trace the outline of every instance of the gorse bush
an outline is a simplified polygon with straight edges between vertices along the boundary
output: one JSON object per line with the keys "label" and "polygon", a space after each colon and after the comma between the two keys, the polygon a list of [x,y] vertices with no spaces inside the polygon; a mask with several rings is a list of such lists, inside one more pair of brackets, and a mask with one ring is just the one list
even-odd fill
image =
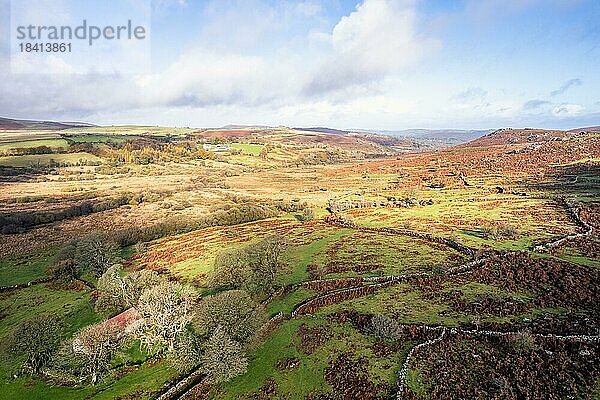
{"label": "gorse bush", "polygon": [[487,224],[481,227],[481,232],[485,237],[502,238],[513,238],[517,236],[518,232],[517,228],[507,223],[498,222],[496,223]]}
{"label": "gorse bush", "polygon": [[399,324],[395,321],[383,315],[378,314],[371,317],[371,324],[370,328],[374,335],[382,339],[389,340],[398,340],[401,336],[401,329]]}
{"label": "gorse bush", "polygon": [[515,334],[512,338],[512,345],[514,350],[518,353],[523,354],[530,353],[536,349],[535,338],[530,332],[525,331],[519,332]]}

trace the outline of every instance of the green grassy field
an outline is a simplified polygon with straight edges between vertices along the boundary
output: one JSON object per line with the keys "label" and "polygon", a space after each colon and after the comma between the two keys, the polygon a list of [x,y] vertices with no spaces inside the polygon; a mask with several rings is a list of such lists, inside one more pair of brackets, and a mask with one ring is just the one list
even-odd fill
{"label": "green grassy field", "polygon": [[[277,390],[276,399],[303,399],[310,394],[323,394],[331,391],[331,386],[324,378],[324,372],[330,363],[343,354],[353,359],[364,358],[367,362],[366,368],[370,381],[376,384],[385,384],[391,387],[395,385],[397,368],[407,351],[395,352],[386,357],[375,357],[373,347],[376,339],[370,335],[365,335],[348,323],[337,323],[315,318],[302,318],[283,322],[260,348],[250,352],[250,365],[247,373],[214,390],[210,398],[229,399],[250,398],[257,393],[268,378],[273,379]],[[302,346],[299,331],[301,326],[323,332],[326,336],[316,348],[309,351]],[[288,359],[297,359],[299,363],[298,367],[289,369],[278,367],[279,362]],[[411,344],[406,343],[405,351]]]}
{"label": "green grassy field", "polygon": [[445,246],[433,244],[425,241],[402,235],[387,235],[376,233],[356,231],[350,234],[342,236],[313,257],[312,263],[323,265],[326,269],[332,271],[325,275],[331,277],[389,275],[396,275],[421,271],[429,271],[436,267],[447,268],[461,263],[466,260],[460,253]]}
{"label": "green grassy field", "polygon": [[[0,378],[4,379],[0,387],[0,399],[28,400],[33,399],[45,400],[50,399],[111,399],[127,395],[142,399],[151,399],[163,386],[168,381],[176,377],[177,373],[165,361],[130,367],[127,374],[112,374],[96,386],[63,387],[46,384],[38,379],[25,376],[15,379],[9,378],[18,368],[21,358],[12,356],[4,345],[0,345]],[[3,343],[9,333],[19,322],[40,314],[56,314],[64,316],[66,325],[65,339],[83,327],[99,321],[99,317],[94,311],[89,292],[54,288],[54,284],[44,284],[8,292],[0,293],[0,309],[3,315],[0,321],[0,343]],[[6,313],[10,308],[10,313]]]}
{"label": "green grassy field", "polygon": [[231,148],[238,149],[242,150],[242,153],[251,154],[249,155],[258,156],[264,146],[264,145],[257,144],[237,143],[231,143],[230,146]]}
{"label": "green grassy field", "polygon": [[[384,207],[349,210],[342,213],[361,226],[376,227],[402,227],[417,231],[457,239],[460,243],[479,248],[493,248],[515,250],[527,250],[537,241],[548,240],[556,236],[575,232],[577,227],[558,204],[550,199],[491,194],[480,189],[458,190],[449,189],[437,191],[416,192],[418,198],[425,199],[431,198],[435,204],[405,208],[390,208]],[[504,224],[514,228],[516,235],[508,237],[485,237],[484,228],[494,226],[494,224]]]}
{"label": "green grassy field", "polygon": [[0,260],[0,286],[7,286],[26,283],[39,278],[46,276],[46,272],[50,265],[58,249],[54,248],[50,248],[39,253],[8,258]]}
{"label": "green grassy field", "polygon": [[36,147],[45,146],[56,149],[61,148],[67,148],[68,144],[66,140],[62,139],[39,139],[35,140],[27,140],[10,142],[0,143],[0,153],[13,149],[17,149],[30,148]]}
{"label": "green grassy field", "polygon": [[82,163],[96,163],[100,164],[103,161],[98,157],[88,153],[69,153],[67,154],[54,154],[34,155],[12,156],[0,157],[0,166],[24,167],[47,166],[54,164],[67,165],[76,165]]}

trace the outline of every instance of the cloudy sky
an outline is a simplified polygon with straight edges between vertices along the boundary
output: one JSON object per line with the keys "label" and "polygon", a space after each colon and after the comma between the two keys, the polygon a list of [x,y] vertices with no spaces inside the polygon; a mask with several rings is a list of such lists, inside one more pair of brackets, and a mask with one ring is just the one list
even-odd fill
{"label": "cloudy sky", "polygon": [[[592,0],[297,0],[153,0],[151,18],[151,57],[148,73],[69,73],[69,65],[59,64],[11,67],[10,42],[10,0],[0,0],[0,116],[60,120],[82,120],[102,124],[125,123],[184,126],[220,126],[231,123],[398,130],[409,128],[461,128],[465,129],[510,127],[569,128],[600,124],[600,1]],[[53,15],[69,15],[72,1],[51,0]],[[87,60],[100,64],[107,59],[100,51]],[[96,13],[89,1],[85,10],[91,21]]]}

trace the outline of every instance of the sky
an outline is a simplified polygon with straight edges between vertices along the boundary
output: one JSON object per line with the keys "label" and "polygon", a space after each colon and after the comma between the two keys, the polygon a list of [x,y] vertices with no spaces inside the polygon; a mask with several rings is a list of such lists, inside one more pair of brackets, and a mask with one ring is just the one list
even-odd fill
{"label": "sky", "polygon": [[[325,126],[344,129],[398,130],[416,128],[488,129],[506,127],[572,128],[600,124],[600,1],[592,0],[280,0],[152,0],[150,7],[149,59],[137,54],[131,62],[146,66],[140,74],[127,71],[72,73],[67,63],[11,66],[10,0],[0,0],[0,116],[16,118],[83,121],[105,125],[136,124],[206,127],[240,124],[303,126]],[[77,15],[88,15],[91,21],[100,14],[100,3],[111,4],[114,15],[130,17],[113,2],[87,1],[78,3]],[[73,0],[35,0],[30,11],[51,3],[52,15],[73,15]],[[86,56],[86,62],[101,65],[108,56],[100,51]],[[51,14],[39,11],[42,19]]]}

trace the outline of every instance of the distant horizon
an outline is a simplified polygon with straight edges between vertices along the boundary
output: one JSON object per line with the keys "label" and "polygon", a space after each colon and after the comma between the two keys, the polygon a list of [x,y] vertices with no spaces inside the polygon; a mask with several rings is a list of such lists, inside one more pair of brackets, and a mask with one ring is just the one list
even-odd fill
{"label": "distant horizon", "polygon": [[[483,128],[459,128],[453,127],[437,128],[417,127],[397,129],[383,129],[359,127],[350,128],[346,127],[313,125],[299,126],[284,124],[275,124],[255,123],[251,124],[237,123],[229,123],[217,126],[204,126],[188,124],[177,124],[169,125],[155,124],[146,122],[140,123],[107,123],[93,122],[85,120],[73,120],[71,121],[48,118],[35,119],[29,118],[19,118],[0,115],[0,118],[12,120],[39,122],[46,122],[68,124],[85,124],[93,126],[105,127],[116,126],[136,126],[141,127],[146,126],[150,127],[210,129],[240,129],[256,127],[266,127],[271,128],[284,127],[292,129],[300,128],[307,129],[323,128],[351,132],[401,132],[422,130],[427,131],[492,131],[504,129],[526,130],[530,129],[553,130],[568,131],[580,129],[593,128],[600,126],[600,120],[596,125],[576,126],[564,128],[553,128],[530,126],[519,127],[511,126],[503,126]],[[241,128],[229,128],[229,126],[239,127]]]}

